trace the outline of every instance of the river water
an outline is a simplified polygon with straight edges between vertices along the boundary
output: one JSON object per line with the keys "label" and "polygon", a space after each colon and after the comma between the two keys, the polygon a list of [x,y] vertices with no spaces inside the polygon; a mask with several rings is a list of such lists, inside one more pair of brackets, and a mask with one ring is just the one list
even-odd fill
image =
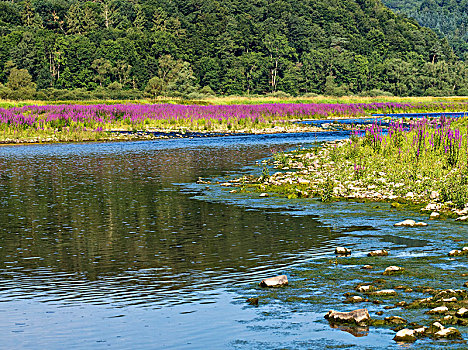
{"label": "river water", "polygon": [[[337,245],[345,245],[362,252],[372,247],[393,249],[397,260],[427,256],[441,247],[436,238],[441,231],[454,229],[452,223],[440,222],[424,232],[395,234],[388,222],[402,216],[387,207],[355,203],[336,203],[331,207],[314,200],[289,200],[230,193],[215,183],[243,174],[261,171],[255,163],[278,151],[312,145],[317,142],[346,137],[345,132],[314,134],[250,135],[136,142],[7,146],[0,149],[0,348],[49,349],[208,349],[231,348],[241,349],[270,348],[393,348],[393,330],[370,330],[363,338],[331,327],[323,318],[324,313],[342,301],[342,274],[330,260]],[[257,285],[261,279],[283,273],[289,276],[292,287],[276,291],[262,291]],[[262,298],[259,307],[249,306],[244,300],[256,296]],[[211,185],[195,184],[199,177],[213,181]],[[467,237],[463,226],[456,234]],[[430,263],[440,268],[446,261]],[[427,341],[424,346],[439,346]]]}

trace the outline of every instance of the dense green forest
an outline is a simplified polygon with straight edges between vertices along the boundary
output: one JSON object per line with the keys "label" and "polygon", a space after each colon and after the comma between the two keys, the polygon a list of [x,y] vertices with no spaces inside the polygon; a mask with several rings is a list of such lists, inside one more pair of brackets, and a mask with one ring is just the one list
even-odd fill
{"label": "dense green forest", "polygon": [[383,0],[385,4],[395,11],[401,13],[405,14],[417,20],[422,25],[430,28],[436,31],[440,37],[446,37],[457,55],[464,60],[468,60],[468,0]]}
{"label": "dense green forest", "polygon": [[357,94],[432,95],[468,95],[468,69],[464,62],[459,60],[446,40],[440,38],[432,31],[418,25],[416,21],[394,13],[377,0],[102,0],[88,1],[66,0],[27,0],[23,1],[0,1],[0,97],[9,98],[33,97],[42,99],[85,98],[91,96],[126,98],[164,95],[196,98],[203,95],[260,94],[325,94],[334,95]]}

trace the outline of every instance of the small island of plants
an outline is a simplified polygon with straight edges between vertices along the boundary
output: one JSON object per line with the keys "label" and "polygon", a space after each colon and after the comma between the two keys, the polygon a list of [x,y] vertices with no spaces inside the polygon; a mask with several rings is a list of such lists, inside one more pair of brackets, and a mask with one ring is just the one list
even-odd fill
{"label": "small island of plants", "polygon": [[270,169],[265,163],[261,177],[243,178],[245,189],[281,194],[290,198],[305,197],[319,197],[323,202],[344,199],[357,200],[390,201],[395,206],[405,203],[417,204],[436,214],[465,216],[468,212],[466,205],[468,201],[468,151],[467,118],[454,119],[442,116],[438,118],[425,118],[413,121],[406,126],[398,120],[392,121],[386,130],[376,122],[365,130],[353,130],[350,139],[326,143],[323,147],[317,147],[276,154],[270,161],[278,171],[270,175]]}

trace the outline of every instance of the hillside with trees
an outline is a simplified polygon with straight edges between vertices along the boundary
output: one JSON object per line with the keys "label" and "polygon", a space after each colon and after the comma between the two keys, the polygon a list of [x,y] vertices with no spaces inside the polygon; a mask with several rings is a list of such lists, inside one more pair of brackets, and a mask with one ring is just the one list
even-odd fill
{"label": "hillside with trees", "polygon": [[457,58],[447,41],[438,37],[433,31],[418,25],[416,21],[394,13],[377,0],[162,0],[98,0],[92,1],[50,0],[0,1],[0,97],[8,98],[33,97],[42,99],[79,98],[96,97],[138,98],[142,95],[196,97],[213,94],[224,95],[264,94],[268,93],[345,95],[350,94],[438,95],[468,95],[468,67]]}
{"label": "hillside with trees", "polygon": [[440,37],[446,37],[448,41],[454,49],[455,53],[463,60],[467,60],[468,48],[468,0],[384,0],[384,3],[396,12],[404,14],[417,20],[419,24],[430,28],[437,32]]}

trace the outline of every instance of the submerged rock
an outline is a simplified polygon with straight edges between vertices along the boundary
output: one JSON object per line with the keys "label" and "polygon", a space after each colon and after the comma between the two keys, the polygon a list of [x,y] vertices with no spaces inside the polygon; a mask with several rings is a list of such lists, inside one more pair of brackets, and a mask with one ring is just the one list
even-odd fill
{"label": "submerged rock", "polygon": [[404,271],[404,268],[396,266],[388,266],[383,273],[383,275],[389,275],[401,273]]}
{"label": "submerged rock", "polygon": [[388,256],[388,251],[386,250],[380,249],[382,250],[377,250],[369,252],[367,255],[371,257],[382,256]]}
{"label": "submerged rock", "polygon": [[398,331],[393,339],[394,341],[401,342],[414,342],[418,339],[417,338],[414,330],[407,329],[403,329],[399,331]]}
{"label": "submerged rock", "polygon": [[360,326],[364,326],[368,325],[371,319],[367,309],[359,309],[349,312],[340,312],[331,310],[324,316],[329,322],[334,323],[355,324]]}
{"label": "submerged rock", "polygon": [[369,265],[365,265],[360,269],[373,269],[373,266]]}
{"label": "submerged rock", "polygon": [[347,248],[343,247],[337,247],[335,250],[335,254],[340,255],[351,255],[351,250]]}
{"label": "submerged rock", "polygon": [[269,194],[267,193],[262,193],[258,196],[261,197],[269,197]]}
{"label": "submerged rock", "polygon": [[262,280],[259,285],[262,287],[279,287],[288,285],[288,279],[286,275],[281,275],[279,276],[273,277]]}
{"label": "submerged rock", "polygon": [[249,298],[245,301],[251,305],[258,306],[259,302],[259,298]]}
{"label": "submerged rock", "polygon": [[404,319],[400,317],[396,316],[388,316],[390,317],[386,317],[384,320],[386,324],[406,324],[408,323],[407,320]]}

